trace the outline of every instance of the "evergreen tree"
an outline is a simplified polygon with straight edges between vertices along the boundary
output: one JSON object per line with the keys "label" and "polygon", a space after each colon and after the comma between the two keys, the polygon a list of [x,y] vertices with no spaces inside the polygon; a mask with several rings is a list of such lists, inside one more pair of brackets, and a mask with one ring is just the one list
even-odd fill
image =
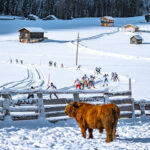
{"label": "evergreen tree", "polygon": [[9,11],[10,13],[9,8],[9,0],[5,0],[4,3],[4,11],[3,9],[4,14],[9,15]]}
{"label": "evergreen tree", "polygon": [[0,14],[3,14],[4,10],[4,0],[0,0]]}
{"label": "evergreen tree", "polygon": [[26,17],[28,16],[30,12],[29,11],[29,5],[28,0],[24,0],[23,2],[22,11],[23,16]]}
{"label": "evergreen tree", "polygon": [[79,17],[99,17],[107,15],[109,16],[122,17],[126,17],[140,15],[144,14],[150,11],[150,0],[0,0],[0,14],[4,14],[8,15],[9,14],[13,15],[17,15],[26,17],[31,13],[36,15],[42,18],[50,14],[52,14],[59,18],[64,19],[69,19]]}

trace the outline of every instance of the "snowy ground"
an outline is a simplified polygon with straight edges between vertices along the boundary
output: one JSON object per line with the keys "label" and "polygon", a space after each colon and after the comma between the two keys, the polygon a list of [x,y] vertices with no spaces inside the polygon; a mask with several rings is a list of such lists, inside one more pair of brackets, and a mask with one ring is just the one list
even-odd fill
{"label": "snowy ground", "polygon": [[[27,89],[33,86],[40,88],[47,89],[48,79],[56,85],[58,89],[72,89],[74,80],[85,74],[89,76],[94,73],[95,67],[102,67],[102,73],[107,73],[116,72],[119,74],[120,82],[116,83],[110,81],[109,88],[111,91],[128,90],[128,78],[132,77],[132,85],[133,97],[137,100],[143,99],[150,100],[149,89],[150,77],[150,55],[149,51],[150,47],[150,33],[140,33],[144,40],[144,44],[140,45],[130,45],[129,40],[133,33],[124,33],[122,27],[124,24],[131,24],[138,25],[141,29],[150,31],[149,23],[145,23],[144,17],[136,17],[132,18],[115,18],[115,27],[105,28],[107,27],[101,27],[99,18],[87,18],[75,19],[67,21],[60,20],[46,21],[39,20],[35,21],[21,20],[0,20],[0,68],[1,72],[0,77],[0,89],[4,88],[19,89]],[[149,119],[142,120],[138,119],[134,122],[131,120],[125,119],[127,120],[119,120],[118,131],[119,137],[114,142],[107,144],[105,142],[105,133],[100,136],[98,132],[94,131],[95,138],[92,140],[83,139],[76,123],[71,120],[64,122],[59,122],[55,124],[43,123],[40,121],[34,121],[26,122],[22,121],[17,123],[9,122],[0,122],[0,145],[1,149],[51,149],[88,149],[92,150],[101,149],[141,149],[146,150],[150,149],[150,134]],[[46,31],[45,35],[49,39],[39,43],[30,44],[28,43],[20,43],[18,30],[26,26],[31,27],[41,27]],[[80,34],[79,57],[79,63],[81,66],[81,70],[77,70],[75,65],[76,55],[76,39],[79,32]],[[103,89],[102,84],[103,76],[99,74],[96,78],[96,89]],[[57,68],[47,66],[49,61],[57,62]],[[16,64],[15,59],[23,60],[24,64]],[[64,68],[59,67],[63,62]],[[13,64],[9,63],[12,58]]]}
{"label": "snowy ground", "polygon": [[[134,33],[124,33],[122,27],[126,24],[133,24],[138,25],[141,29],[150,30],[149,24],[145,23],[144,17],[136,17],[132,18],[115,18],[115,27],[101,27],[99,18],[89,18],[75,19],[67,21],[60,20],[46,21],[39,20],[35,21],[21,20],[10,20],[8,21],[0,20],[0,59],[0,69],[4,69],[4,62],[9,70],[7,75],[7,71],[1,75],[0,86],[7,80],[16,81],[24,80],[27,76],[27,67],[33,68],[34,65],[43,79],[38,79],[44,82],[41,86],[40,81],[36,82],[37,78],[31,79],[30,77],[30,82],[33,86],[45,88],[47,87],[48,79],[50,76],[50,81],[54,82],[58,88],[68,87],[72,87],[73,83],[76,78],[81,78],[85,73],[89,75],[94,73],[95,67],[101,66],[103,73],[117,72],[121,80],[120,84],[110,82],[109,89],[113,91],[118,90],[128,90],[128,78],[131,77],[133,85],[133,97],[138,100],[141,99],[150,99],[149,92],[149,86],[150,80],[149,76],[150,72],[149,69],[150,65],[149,42],[149,33],[140,33],[144,40],[144,44],[140,45],[129,45],[129,39]],[[41,27],[46,31],[45,35],[49,39],[41,43],[27,44],[19,43],[18,38],[19,35],[18,30],[25,26]],[[76,49],[76,43],[75,41],[79,32],[80,34],[79,63],[82,67],[81,71],[76,71],[75,63]],[[10,74],[15,74],[14,64],[16,59],[20,60],[24,60],[24,65],[18,67],[22,70],[26,68],[26,74],[22,73],[21,77],[18,73],[12,77]],[[48,64],[49,60],[56,61],[59,68],[48,68]],[[64,70],[60,68],[61,62],[65,66]],[[96,87],[98,89],[102,89],[100,82]],[[23,85],[24,88],[30,88],[31,84],[27,84],[27,86]],[[13,65],[8,63],[11,58],[13,61]],[[104,78],[100,75],[96,80]],[[32,74],[35,74],[32,68]],[[10,78],[6,77],[10,75]]]}
{"label": "snowy ground", "polygon": [[25,122],[25,121],[13,123],[10,124],[10,121],[7,125],[5,122],[0,123],[0,146],[2,150],[14,150],[14,149],[18,150],[22,149],[23,150],[32,149],[32,150],[36,149],[49,150],[82,150],[100,150],[98,149],[105,150],[142,150],[150,150],[150,138],[149,136],[150,132],[149,119],[137,119],[133,121],[132,119],[124,119],[120,120],[117,129],[117,133],[120,136],[113,141],[114,142],[108,143],[105,142],[106,135],[105,131],[103,134],[99,134],[98,130],[95,130],[93,134],[95,139],[84,139],[81,135],[80,130],[76,122],[71,119],[67,121],[61,121],[54,124],[39,121],[35,121]]}

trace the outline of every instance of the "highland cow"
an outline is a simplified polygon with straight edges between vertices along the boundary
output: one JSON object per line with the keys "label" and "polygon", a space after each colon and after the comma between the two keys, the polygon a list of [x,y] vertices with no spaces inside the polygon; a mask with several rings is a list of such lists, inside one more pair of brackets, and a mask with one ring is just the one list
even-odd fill
{"label": "highland cow", "polygon": [[93,129],[98,129],[99,131],[99,133],[103,133],[103,129],[107,130],[106,131],[106,142],[110,142],[113,141],[116,136],[116,127],[118,122],[119,114],[120,116],[120,111],[118,107],[114,104],[95,105],[86,103],[79,103],[74,101],[72,102],[66,106],[65,111],[66,114],[70,117],[74,118],[79,125],[83,137],[86,138],[86,131],[88,128],[89,136],[88,138],[93,138]]}

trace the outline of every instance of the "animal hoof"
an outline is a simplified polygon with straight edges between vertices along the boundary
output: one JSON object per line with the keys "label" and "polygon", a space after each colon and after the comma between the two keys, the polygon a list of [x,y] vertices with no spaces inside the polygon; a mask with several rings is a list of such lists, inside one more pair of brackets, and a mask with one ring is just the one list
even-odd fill
{"label": "animal hoof", "polygon": [[112,140],[106,140],[107,143],[114,141]]}
{"label": "animal hoof", "polygon": [[103,133],[103,129],[101,129],[100,128],[99,133]]}

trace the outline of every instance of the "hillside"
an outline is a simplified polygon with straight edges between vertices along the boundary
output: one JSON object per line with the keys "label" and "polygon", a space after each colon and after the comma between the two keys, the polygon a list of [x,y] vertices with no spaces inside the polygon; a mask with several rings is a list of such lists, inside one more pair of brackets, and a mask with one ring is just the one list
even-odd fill
{"label": "hillside", "polygon": [[[9,73],[8,75],[6,70],[1,76],[0,85],[7,81],[18,81],[27,78],[28,70],[34,76],[33,80],[29,75],[29,81],[32,80],[33,85],[39,85],[44,79],[43,89],[47,87],[49,75],[50,77],[50,81],[55,83],[58,88],[72,87],[75,80],[85,74],[89,76],[94,73],[95,67],[102,67],[102,72],[110,74],[109,79],[111,78],[111,72],[118,72],[121,82],[115,83],[110,80],[110,84],[109,89],[113,91],[120,90],[128,90],[128,78],[132,77],[132,83],[133,97],[138,100],[141,99],[150,99],[149,92],[149,65],[150,60],[149,51],[149,33],[139,33],[143,38],[144,40],[142,45],[130,45],[130,37],[134,35],[134,33],[125,33],[122,28],[124,24],[132,24],[137,25],[142,29],[149,30],[149,24],[145,22],[144,17],[136,17],[132,18],[115,18],[115,27],[101,27],[99,18],[91,18],[75,19],[68,21],[58,20],[48,21],[36,20],[38,21],[20,20],[0,21],[0,42],[1,48],[0,53],[1,60],[0,67],[2,71],[5,65]],[[31,27],[42,27],[45,31],[45,35],[49,39],[39,43],[35,43],[31,44],[19,42],[19,35],[18,30],[26,26]],[[81,71],[77,70],[75,65],[76,55],[76,39],[78,33],[80,33],[79,64],[82,66]],[[47,63],[51,60],[57,63],[57,68],[50,68]],[[16,59],[20,60],[24,60],[24,65],[16,64]],[[13,69],[16,67],[23,72],[21,77],[17,72],[17,69]],[[96,81],[104,80],[102,75],[96,78]],[[103,83],[96,84],[96,88],[101,89]],[[63,69],[59,66],[63,63],[65,67]],[[12,59],[14,63],[10,64],[10,59]],[[39,72],[41,77],[39,80],[38,77]],[[31,84],[29,84],[26,88],[30,88]]]}

